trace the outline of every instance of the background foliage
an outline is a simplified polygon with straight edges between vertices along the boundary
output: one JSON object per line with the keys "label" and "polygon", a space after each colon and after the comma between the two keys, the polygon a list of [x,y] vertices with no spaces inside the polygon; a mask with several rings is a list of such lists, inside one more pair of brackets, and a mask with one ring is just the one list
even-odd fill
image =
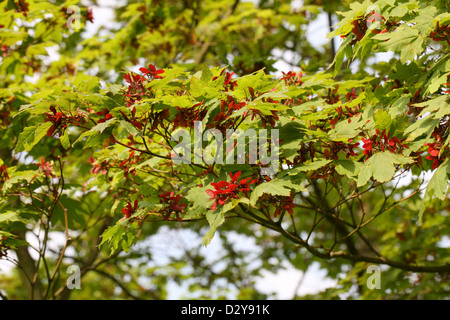
{"label": "background foliage", "polygon": [[[450,171],[449,149],[450,1],[302,1],[125,1],[115,4],[115,19],[92,35],[84,31],[97,20],[95,2],[10,0],[1,3],[0,128],[0,257],[14,265],[13,273],[1,275],[1,297],[12,299],[166,299],[174,283],[181,286],[185,298],[214,298],[265,299],[273,296],[258,290],[255,282],[264,271],[277,271],[287,261],[298,270],[306,271],[316,261],[338,285],[305,298],[326,299],[350,298],[369,299],[448,299],[448,271],[449,199],[447,190]],[[194,134],[193,120],[201,120],[204,129],[280,130],[280,165],[275,176],[260,175],[261,163],[229,164],[173,164],[170,157],[177,142],[172,140],[176,130],[184,129]],[[309,28],[320,16],[329,19],[329,42],[319,47],[308,39]],[[82,291],[66,288],[67,266],[74,264],[81,268]],[[381,290],[366,287],[367,267],[374,264],[382,266]],[[80,7],[81,29],[68,28],[67,21],[74,17],[70,5]],[[276,68],[282,60],[293,71],[279,72]],[[379,61],[379,53],[389,53],[390,61]],[[214,242],[220,248],[211,255]]]}

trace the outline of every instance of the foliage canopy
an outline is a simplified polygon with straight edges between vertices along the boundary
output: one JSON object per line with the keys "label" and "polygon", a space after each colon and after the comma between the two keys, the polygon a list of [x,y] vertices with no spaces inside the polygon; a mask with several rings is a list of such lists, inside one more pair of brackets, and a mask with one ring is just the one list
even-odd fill
{"label": "foliage canopy", "polygon": [[[309,297],[326,299],[348,297],[371,299],[448,298],[449,261],[448,248],[450,202],[447,189],[450,175],[450,1],[383,0],[372,2],[306,1],[298,8],[289,1],[128,1],[115,7],[115,21],[91,35],[82,32],[97,19],[96,12],[78,1],[5,1],[1,3],[0,128],[0,257],[17,265],[15,273],[2,276],[2,295],[12,298],[167,298],[169,282],[190,284],[186,297],[267,299],[254,283],[263,270],[276,271],[284,260],[303,272],[316,261],[338,285]],[[166,230],[175,230],[165,249],[177,247],[176,230],[189,230],[201,237],[183,247],[182,256],[171,255],[163,265],[157,265],[145,241]],[[332,41],[318,48],[308,38],[308,26],[319,17],[340,20],[326,36]],[[65,268],[73,263],[81,267],[83,291],[67,289]],[[382,289],[371,290],[366,287],[368,265],[382,265]],[[213,262],[204,257],[215,238],[221,239],[221,251]],[[48,248],[52,234],[63,234],[64,241],[54,253]],[[241,150],[230,133],[249,133]],[[238,248],[243,238],[255,242],[255,249]],[[280,60],[289,65],[291,71],[277,72]],[[389,62],[379,61],[380,53],[389,54]],[[257,158],[249,151],[258,146]]]}

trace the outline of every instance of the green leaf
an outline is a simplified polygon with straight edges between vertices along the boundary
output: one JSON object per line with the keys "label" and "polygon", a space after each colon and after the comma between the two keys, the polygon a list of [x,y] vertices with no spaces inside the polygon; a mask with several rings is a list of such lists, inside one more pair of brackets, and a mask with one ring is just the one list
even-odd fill
{"label": "green leaf", "polygon": [[25,221],[23,218],[19,217],[19,211],[8,211],[0,213],[0,223],[7,223],[14,222]]}
{"label": "green leaf", "polygon": [[101,247],[104,243],[109,242],[110,249],[111,251],[111,255],[118,249],[120,241],[122,236],[125,232],[126,230],[126,226],[122,223],[120,221],[114,225],[109,227],[105,230],[101,236],[102,240],[99,246]]}
{"label": "green leaf", "polygon": [[336,13],[345,17],[338,23],[337,27],[333,28],[334,30],[327,34],[327,38],[332,38],[339,35],[345,35],[351,32],[353,28],[352,22],[357,18],[355,17],[361,16],[364,12],[365,8],[365,4],[358,2],[351,2],[350,5],[351,10],[344,12],[338,12]]}
{"label": "green leaf", "polygon": [[[27,241],[20,239],[17,238],[17,236],[11,233],[6,231],[0,230],[0,239],[2,239],[4,237],[8,238],[5,241],[7,246],[12,249],[15,249],[19,246],[26,246],[30,245]],[[2,242],[1,240],[0,243]]]}
{"label": "green leaf", "polygon": [[15,150],[17,152],[27,151],[31,151],[34,146],[45,136],[48,130],[52,126],[52,122],[45,122],[41,124],[36,126],[27,127],[20,133],[17,144]]}
{"label": "green leaf", "polygon": [[301,144],[305,139],[304,127],[298,122],[290,121],[283,124],[279,127],[279,136],[281,141],[280,144],[280,149],[282,150],[283,154],[288,160],[293,161],[293,158],[296,156]]}
{"label": "green leaf", "polygon": [[365,165],[360,162],[345,159],[335,160],[335,168],[337,173],[341,175],[347,176],[347,177],[355,179],[358,175],[361,169],[361,168]]}
{"label": "green leaf", "polygon": [[450,113],[450,101],[449,97],[445,95],[442,95],[424,102],[416,104],[414,104],[414,106],[419,107],[425,107],[419,115],[418,117],[424,116],[427,113],[434,113],[432,117],[432,118],[437,119],[439,119]]}
{"label": "green leaf", "polygon": [[113,118],[114,119],[105,120],[107,121],[99,123],[90,129],[90,131],[93,131],[101,133],[112,124],[114,124],[117,120]]}
{"label": "green leaf", "polygon": [[132,124],[127,121],[122,120],[118,122],[120,123],[120,125],[126,129],[126,131],[134,137],[140,134],[139,130],[135,128]]}
{"label": "green leaf", "polygon": [[128,252],[130,248],[134,243],[136,239],[136,235],[138,230],[137,223],[129,223],[128,219],[123,220],[119,220],[115,225],[109,227],[105,230],[101,236],[102,240],[99,246],[101,246],[108,242],[110,251],[110,256],[116,252],[121,249],[126,252]]}
{"label": "green leaf", "polygon": [[206,212],[210,210],[213,200],[210,200],[210,196],[206,192],[207,189],[211,189],[210,185],[202,187],[195,187],[189,190],[185,198],[192,204],[188,209],[186,215],[183,217],[186,219],[197,219],[204,216]]}
{"label": "green leaf", "polygon": [[285,196],[290,196],[291,194],[291,190],[287,187],[286,186],[284,181],[276,179],[275,179],[268,182],[264,182],[258,185],[253,191],[250,197],[250,205],[254,206],[257,202],[257,201],[263,194],[268,193],[266,194]]}
{"label": "green leaf", "polygon": [[106,134],[102,135],[105,129],[106,129],[111,125],[118,121],[114,118],[98,124],[93,127],[88,131],[83,132],[75,141],[72,145],[73,146],[77,143],[83,141],[85,137],[86,138],[87,138],[83,147],[83,149],[91,147],[94,147],[100,144],[103,140],[104,139],[109,137]]}
{"label": "green leaf", "polygon": [[402,4],[404,5],[399,5],[394,8],[394,9],[390,11],[389,15],[392,17],[403,17],[408,11],[407,4]]}
{"label": "green leaf", "polygon": [[411,95],[407,94],[409,95],[403,95],[395,101],[389,109],[389,115],[392,117],[394,117],[406,110],[406,107],[410,100],[411,96]]}
{"label": "green leaf", "polygon": [[384,51],[391,51],[400,53],[400,59],[402,63],[406,63],[409,60],[413,60],[416,55],[420,54],[423,50],[423,46],[424,40],[423,36],[419,34],[418,30],[405,24],[403,24],[397,28],[394,32],[384,33],[378,34],[372,38],[376,40],[382,40],[379,44],[380,49]]}
{"label": "green leaf", "polygon": [[211,86],[207,84],[201,80],[195,77],[192,77],[190,81],[189,90],[192,96],[197,99],[197,101],[205,100],[209,100],[217,97],[220,96],[220,92],[216,88]]}
{"label": "green leaf", "polygon": [[93,130],[86,140],[84,144],[83,149],[86,149],[92,147],[97,147],[102,143],[105,138],[107,138],[106,134],[104,135]]}
{"label": "green leaf", "polygon": [[70,142],[69,136],[68,134],[68,130],[64,130],[64,131],[60,139],[61,144],[65,150],[69,149],[71,145]]}
{"label": "green leaf", "polygon": [[248,206],[249,204],[249,199],[248,199],[244,197],[242,198],[236,199],[232,199],[232,200],[224,204],[221,208],[221,212],[224,214],[232,210],[237,206],[240,204],[244,204]]}
{"label": "green leaf", "polygon": [[59,202],[62,206],[56,206],[53,213],[51,222],[54,224],[59,223],[64,226],[65,224],[65,217],[63,207],[67,209],[67,220],[69,229],[75,230],[78,227],[86,227],[86,218],[89,217],[89,212],[83,205],[84,203],[78,200],[71,198],[65,194],[60,197]]}
{"label": "green leaf", "polygon": [[423,214],[426,208],[430,203],[433,197],[433,196],[443,201],[447,200],[446,199],[446,192],[449,184],[450,170],[450,160],[446,159],[436,170],[433,175],[428,184],[422,201],[421,206],[418,217],[418,224],[421,225],[423,220]]}
{"label": "green leaf", "polygon": [[344,41],[341,44],[337,51],[333,61],[328,68],[332,67],[333,65],[335,66],[334,71],[334,76],[336,76],[340,70],[345,57],[347,57],[349,62],[352,60],[353,54],[352,46],[350,44],[351,40],[352,42],[352,37],[346,37]]}
{"label": "green leaf", "polygon": [[5,181],[3,186],[2,191],[5,191],[9,189],[14,185],[20,183],[24,181],[29,184],[36,176],[36,171],[32,170],[25,170],[23,171],[17,171],[11,174],[10,173],[10,178]]}
{"label": "green leaf", "polygon": [[184,72],[184,69],[180,67],[175,67],[171,69],[165,69],[165,72],[160,75],[164,77],[161,79],[154,79],[154,80],[150,82],[149,86],[153,89],[159,89],[165,86]]}
{"label": "green leaf", "polygon": [[404,135],[407,136],[407,141],[412,141],[421,136],[425,133],[427,137],[430,136],[434,129],[439,123],[440,119],[433,119],[433,117],[429,116],[425,118],[417,121],[416,121],[405,130]]}
{"label": "green leaf", "polygon": [[100,83],[98,78],[96,77],[91,77],[89,80],[85,81],[83,81],[80,83],[75,82],[75,86],[76,85],[78,90],[84,92],[95,93],[99,93],[100,89]]}
{"label": "green leaf", "polygon": [[391,117],[386,110],[379,110],[374,114],[375,128],[378,129],[382,130],[386,129],[386,132],[389,132],[392,121]]}
{"label": "green leaf", "polygon": [[218,227],[225,222],[225,217],[224,213],[220,210],[216,209],[215,211],[209,211],[206,213],[206,217],[210,227],[209,231],[207,232],[205,236],[202,240],[202,244],[205,246],[209,245]]}
{"label": "green leaf", "polygon": [[237,86],[233,92],[234,96],[239,99],[243,99],[250,95],[248,89],[251,86],[255,92],[264,92],[269,91],[274,88],[274,82],[270,80],[271,76],[266,76],[264,70],[260,70],[256,72],[242,77],[241,77],[236,80]]}
{"label": "green leaf", "polygon": [[372,155],[366,162],[359,172],[357,183],[358,187],[365,185],[369,181],[372,176],[374,180],[383,183],[391,180],[396,170],[395,164],[407,164],[415,162],[411,158],[385,151],[386,152],[379,152]]}
{"label": "green leaf", "polygon": [[433,22],[433,26],[434,24],[435,26],[438,21],[441,26],[447,24],[449,24],[450,22],[450,13],[448,12],[444,12],[446,13],[439,14],[438,16],[434,17]]}
{"label": "green leaf", "polygon": [[201,72],[201,80],[206,83],[212,82],[213,80],[213,75],[209,67],[204,67]]}
{"label": "green leaf", "polygon": [[362,118],[362,114],[359,114],[350,118],[350,123],[347,119],[339,122],[336,124],[335,128],[329,131],[329,136],[331,140],[338,141],[346,141],[355,137],[359,134],[360,130],[367,122]]}
{"label": "green leaf", "polygon": [[445,73],[438,77],[434,77],[431,79],[430,80],[430,84],[428,85],[427,92],[429,92],[431,94],[435,93],[444,83],[447,83],[448,79],[447,77],[450,73]]}
{"label": "green leaf", "polygon": [[405,47],[401,50],[400,59],[401,63],[406,63],[409,61],[413,61],[416,56],[421,54],[423,52],[423,48],[424,38],[423,36],[419,34],[417,38],[412,41],[411,43],[407,43]]}
{"label": "green leaf", "polygon": [[295,112],[296,116],[302,116],[303,113],[309,112],[314,110],[317,106],[321,106],[325,104],[325,101],[322,99],[315,98],[301,104],[297,106],[292,107],[292,110]]}
{"label": "green leaf", "polygon": [[157,157],[153,157],[149,159],[142,162],[135,166],[132,166],[133,169],[138,170],[144,167],[148,166],[152,168],[158,167],[156,166],[163,161],[161,158]]}
{"label": "green leaf", "polygon": [[293,168],[294,169],[290,170],[289,175],[295,175],[301,172],[314,171],[319,169],[331,162],[333,161],[331,160],[321,159],[313,162],[311,162],[307,164],[302,164]]}

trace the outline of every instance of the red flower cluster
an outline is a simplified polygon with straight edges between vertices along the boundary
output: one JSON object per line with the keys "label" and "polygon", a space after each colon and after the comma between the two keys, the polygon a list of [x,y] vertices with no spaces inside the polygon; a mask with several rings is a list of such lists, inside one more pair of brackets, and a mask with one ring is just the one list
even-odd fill
{"label": "red flower cluster", "polygon": [[359,110],[360,106],[356,106],[352,108],[345,106],[346,111],[341,106],[335,109],[339,115],[335,118],[330,120],[329,122],[331,126],[332,129],[334,129],[337,122],[338,122],[343,118],[348,118],[348,123],[352,122],[351,121],[350,117],[356,116],[360,114]]}
{"label": "red flower cluster", "polygon": [[339,86],[340,85],[336,85],[334,89],[333,90],[329,89],[328,90],[327,94],[324,98],[327,104],[334,104],[340,101],[340,97],[337,93]]}
{"label": "red flower cluster", "polygon": [[97,124],[105,122],[110,119],[114,117],[112,116],[107,108],[104,108],[102,111],[96,112],[96,115],[104,116],[104,118],[99,119],[97,122]]}
{"label": "red flower cluster", "polygon": [[275,121],[280,119],[279,118],[277,112],[277,110],[271,110],[272,115],[263,115],[260,110],[254,109],[249,109],[250,113],[251,111],[252,116],[251,120],[252,120],[257,116],[259,116],[261,120],[262,124],[262,127],[265,127],[269,125],[272,127],[275,127]]}
{"label": "red flower cluster", "polygon": [[131,110],[131,118],[129,117],[121,110],[120,111],[124,117],[126,121],[130,123],[136,128],[139,130],[142,130],[143,128],[142,124],[136,119],[136,109],[134,106]]}
{"label": "red flower cluster", "polygon": [[53,113],[46,113],[46,118],[45,122],[49,122],[48,121],[52,122],[52,126],[48,129],[47,134],[47,136],[53,136],[57,133],[56,129],[58,129],[62,124],[65,117],[61,112],[57,112],[54,106],[50,106],[50,111]]}
{"label": "red flower cluster", "polygon": [[282,211],[287,211],[291,216],[293,213],[293,208],[295,208],[295,204],[293,202],[293,197],[292,195],[290,196],[286,196],[281,198],[278,204],[274,213],[274,217],[276,218],[277,216],[281,214]]}
{"label": "red flower cluster", "polygon": [[[446,139],[446,133],[448,130],[450,123],[450,119],[442,122],[436,127],[431,135],[434,139],[434,143],[427,143],[424,145],[429,147],[428,150],[429,155],[425,158],[433,161],[432,165],[432,169],[436,169],[444,160],[448,156],[448,152],[449,148],[443,144]],[[441,153],[441,156],[438,155]]]}
{"label": "red flower cluster", "polygon": [[308,154],[311,161],[315,160],[314,159],[315,153],[316,151],[314,147],[312,142],[308,142],[306,143],[302,143],[300,147],[301,148],[297,150],[297,155],[295,156],[293,161],[289,161],[289,160],[285,158],[286,164],[290,165],[291,166],[296,166],[305,162],[308,160]]}
{"label": "red flower cluster", "polygon": [[16,4],[15,2],[14,4],[16,7],[16,11],[21,13],[26,17],[28,17],[29,5],[25,0],[18,0]]}
{"label": "red flower cluster", "polygon": [[84,16],[86,20],[92,23],[94,23],[93,11],[92,8],[87,8],[85,16]]}
{"label": "red flower cluster", "polygon": [[[237,88],[237,84],[236,81],[232,81],[232,77],[234,73],[235,74],[234,72],[226,72],[224,68],[220,73],[221,77],[225,72],[224,85],[225,91],[233,91],[236,86]],[[215,76],[214,78],[213,76],[213,81],[214,81],[219,78]]]}
{"label": "red flower cluster", "polygon": [[[398,25],[398,22],[391,20],[386,21],[385,17],[373,11],[371,13],[360,17],[352,22],[353,27],[352,34],[357,37],[351,41],[350,45],[354,45],[356,42],[361,40],[364,36],[368,28],[368,23],[372,23],[379,22],[384,25],[385,29],[381,31],[380,28],[372,29],[372,33],[376,34],[380,33],[384,33],[388,31],[392,27]],[[350,34],[340,36],[344,38],[350,35]]]}
{"label": "red flower cluster", "polygon": [[124,218],[122,219],[127,219],[131,217],[131,215],[135,213],[137,211],[138,207],[138,201],[137,198],[134,202],[134,207],[129,201],[127,204],[122,210],[123,215],[124,213]]}
{"label": "red flower cluster", "polygon": [[433,170],[437,168],[441,163],[442,162],[439,157],[439,153],[441,148],[441,144],[439,143],[427,143],[424,145],[429,147],[428,150],[429,156],[426,157],[426,159],[431,160],[433,161],[432,166],[432,168]]}
{"label": "red flower cluster", "polygon": [[400,140],[396,137],[390,137],[390,131],[386,135],[386,130],[384,130],[380,133],[379,129],[376,129],[376,133],[372,137],[368,139],[362,138],[363,143],[364,155],[368,156],[366,157],[365,161],[374,153],[374,149],[385,151],[386,148],[392,153],[401,152],[404,148],[408,148],[408,146],[402,143],[405,139]]}
{"label": "red flower cluster", "polygon": [[297,73],[292,71],[290,71],[286,73],[282,71],[283,77],[280,79],[284,81],[286,85],[301,85],[304,83],[299,79],[302,77],[303,73],[301,72]]}
{"label": "red flower cluster", "polygon": [[136,84],[141,82],[142,78],[140,75],[130,72],[129,74],[124,74],[123,78],[124,78],[126,82],[130,84],[131,86],[136,85]]}
{"label": "red flower cluster", "polygon": [[448,87],[442,92],[446,94],[450,93],[450,83],[444,83],[445,87],[446,86]]}
{"label": "red flower cluster", "polygon": [[385,18],[378,13],[374,11],[372,11],[369,17],[368,16],[366,21],[369,23],[375,23],[377,21],[385,20]]}
{"label": "red flower cluster", "polygon": [[430,33],[430,37],[435,41],[446,41],[450,46],[450,24],[449,24],[442,26],[439,25],[439,22],[437,22],[437,25],[435,30]]}
{"label": "red flower cluster", "polygon": [[153,64],[149,64],[148,69],[143,67],[139,68],[139,72],[140,70],[143,74],[142,78],[143,78],[148,75],[149,75],[151,79],[162,79],[163,77],[159,75],[165,72],[164,71],[163,69],[156,69],[156,68]]}
{"label": "red flower cluster", "polygon": [[358,97],[355,92],[356,90],[356,88],[353,88],[351,94],[349,91],[347,94],[347,100],[350,101]]}
{"label": "red flower cluster", "polygon": [[52,126],[47,130],[47,136],[53,136],[65,129],[69,123],[79,126],[82,124],[79,122],[84,122],[84,116],[78,112],[73,116],[71,112],[69,117],[61,112],[57,112],[55,106],[49,106],[50,112],[45,113],[46,117],[45,122],[51,122]]}
{"label": "red flower cluster", "polygon": [[188,203],[181,203],[181,195],[179,194],[175,196],[173,191],[169,192],[163,193],[159,195],[160,199],[160,203],[163,203],[168,205],[163,209],[160,212],[164,214],[164,219],[169,221],[171,213],[175,213],[177,220],[180,221],[182,220],[180,215],[186,207]]}
{"label": "red flower cluster", "polygon": [[40,163],[34,163],[35,166],[36,164],[43,173],[44,173],[47,178],[54,177],[52,178],[56,178],[56,175],[52,173],[53,169],[50,162],[46,162],[44,157],[41,161]]}
{"label": "red flower cluster", "polygon": [[177,115],[176,115],[173,123],[175,127],[183,127],[192,128],[195,121],[201,121],[206,114],[207,110],[200,107],[203,105],[203,101],[196,104],[191,107],[187,108],[183,108],[176,106],[176,108],[178,111]]}
{"label": "red flower cluster", "polygon": [[[251,120],[253,120],[257,116],[261,119],[262,125],[262,127],[267,127],[265,126],[270,125],[271,127],[275,127],[275,121],[279,120],[278,114],[278,110],[271,110],[271,114],[269,115],[265,114],[263,115],[261,111],[257,109],[255,109],[249,108],[249,112],[244,113],[244,115],[252,115]],[[274,100],[271,98],[265,99],[267,98],[262,98],[262,102],[274,103],[278,103],[278,101]],[[254,89],[250,88],[248,88],[252,90]],[[252,92],[254,91],[249,91]]]}
{"label": "red flower cluster", "polygon": [[387,23],[385,23],[386,19],[378,13],[374,11],[371,12],[371,13],[361,17],[356,20],[352,22],[353,27],[352,32],[356,37],[350,44],[352,45],[361,40],[364,36],[368,28],[368,23],[382,22],[386,24],[386,28],[382,31],[378,29],[374,29],[373,28],[372,33],[376,34],[379,33],[383,33],[387,32],[389,26],[391,25],[386,22]]}
{"label": "red flower cluster", "polygon": [[155,79],[162,79],[163,77],[159,75],[165,72],[161,69],[156,69],[155,65],[149,64],[148,69],[143,67],[138,69],[144,74],[142,76],[132,73],[126,74],[123,76],[125,80],[129,84],[125,100],[128,107],[132,106],[136,101],[140,101],[142,98],[142,96],[146,94],[146,89],[143,84],[143,82],[146,78],[146,76],[149,76],[150,80]]}
{"label": "red flower cluster", "polygon": [[446,94],[450,93],[450,74],[448,75],[447,76],[447,83],[442,84],[447,88],[444,88],[443,93]]}
{"label": "red flower cluster", "polygon": [[133,174],[135,177],[137,174],[137,173],[135,169],[130,167],[135,164],[139,161],[139,156],[139,154],[137,157],[138,159],[134,158],[133,160],[133,157],[135,152],[134,150],[130,152],[129,157],[120,163],[120,167],[124,172],[124,177],[127,178],[129,173]]}
{"label": "red flower cluster", "polygon": [[129,73],[131,74],[126,74],[123,76],[125,80],[129,84],[125,99],[126,105],[129,107],[135,103],[136,101],[140,101],[145,93],[146,92],[145,88],[142,83],[142,79],[144,78],[137,74]]}
{"label": "red flower cluster", "polygon": [[10,124],[10,114],[9,110],[5,109],[2,109],[0,112],[0,125],[6,127]]}
{"label": "red flower cluster", "polygon": [[206,193],[211,196],[210,200],[215,200],[211,207],[211,211],[213,211],[217,208],[218,204],[223,205],[229,200],[234,198],[237,199],[239,198],[239,193],[243,193],[246,195],[249,190],[250,192],[250,185],[256,182],[259,179],[255,179],[249,182],[251,177],[244,179],[239,182],[236,180],[241,176],[241,171],[234,173],[234,176],[231,172],[229,175],[231,179],[231,182],[224,181],[220,181],[217,183],[211,183],[215,190],[207,189]]}
{"label": "red flower cluster", "polygon": [[134,174],[132,175],[137,175],[136,169],[131,166],[140,161],[140,155],[135,156],[135,152],[133,149],[125,160],[119,160],[108,162],[103,160],[100,164],[96,163],[97,161],[90,155],[89,161],[92,166],[90,173],[95,174],[101,174],[106,175],[109,168],[120,168],[124,173],[124,177],[127,178],[129,173]]}
{"label": "red flower cluster", "polygon": [[211,123],[206,126],[209,128],[215,128],[223,132],[233,126],[233,124],[237,121],[238,117],[230,118],[234,111],[239,110],[247,104],[244,102],[236,102],[233,97],[229,96],[228,95],[227,100],[221,100],[220,112],[216,115]]}
{"label": "red flower cluster", "polygon": [[367,21],[365,17],[362,17],[358,19],[353,21],[352,24],[353,26],[352,33],[356,36],[357,40],[355,38],[351,43],[352,46],[354,44],[358,41],[356,40],[360,41],[364,36],[368,28],[367,27]]}
{"label": "red flower cluster", "polygon": [[332,141],[321,146],[325,148],[324,151],[324,157],[327,159],[338,159],[338,155],[337,155],[339,151],[343,151],[346,155],[347,160],[350,156],[355,156],[357,155],[354,149],[359,147],[359,143],[350,143],[353,141],[350,139],[348,144],[345,143],[340,141]]}
{"label": "red flower cluster", "polygon": [[90,173],[96,174],[100,173],[104,175],[106,175],[108,171],[108,163],[105,161],[104,161],[99,165],[94,163],[97,162],[92,158],[94,157],[90,156],[89,161],[92,166]]}
{"label": "red flower cluster", "polygon": [[421,102],[425,100],[420,96],[420,93],[421,89],[418,89],[415,93],[414,97],[411,98],[407,105],[409,109],[408,113],[407,114],[409,115],[413,113],[414,113],[415,118],[416,117],[421,113],[424,108],[425,107],[418,107],[414,105]]}
{"label": "red flower cluster", "polygon": [[293,213],[293,209],[296,205],[293,202],[293,195],[287,196],[276,196],[269,194],[266,193],[260,198],[261,208],[266,209],[272,206],[275,207],[274,218],[275,218],[280,215],[282,211],[286,211],[290,214],[292,215]]}
{"label": "red flower cluster", "polygon": [[5,45],[6,44],[2,44],[1,49],[2,53],[3,51],[2,55],[4,58],[8,56],[6,55],[8,55],[10,51],[10,47]]}
{"label": "red flower cluster", "polygon": [[236,81],[232,81],[232,76],[234,73],[233,71],[232,73],[226,72],[226,74],[224,82],[224,86],[226,91],[230,91],[229,90],[233,91],[236,86],[237,88],[237,84]]}

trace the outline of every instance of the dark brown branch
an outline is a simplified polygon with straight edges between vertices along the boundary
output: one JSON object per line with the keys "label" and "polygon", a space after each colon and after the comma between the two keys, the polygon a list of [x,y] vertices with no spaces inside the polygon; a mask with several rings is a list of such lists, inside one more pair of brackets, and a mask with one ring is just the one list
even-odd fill
{"label": "dark brown branch", "polygon": [[[25,288],[29,295],[30,299],[42,300],[43,298],[41,287],[41,284],[38,278],[33,283],[32,278],[37,272],[37,268],[34,260],[31,256],[28,250],[28,246],[18,246],[15,252],[17,256],[20,268],[23,272],[21,274]],[[19,239],[25,240],[25,231],[18,231],[14,234],[17,235]]]}
{"label": "dark brown branch", "polygon": [[315,247],[310,245],[299,236],[293,234],[285,230],[279,223],[262,218],[255,209],[250,209],[246,210],[242,205],[237,206],[240,210],[235,210],[239,217],[240,217],[278,232],[285,238],[298,245],[298,247],[305,247],[313,256],[323,259],[330,260],[336,258],[344,259],[354,262],[367,262],[377,264],[382,264],[405,271],[429,273],[443,273],[450,272],[450,264],[448,263],[441,265],[412,265],[388,259],[380,256],[376,257],[363,255],[356,253],[349,253],[342,251],[331,251],[328,249]]}
{"label": "dark brown branch", "polygon": [[[330,62],[331,64],[334,60],[336,52],[334,37],[333,39],[332,37],[331,42],[331,49]],[[328,16],[329,30],[331,32],[333,31],[333,27],[332,14],[331,12],[328,12],[327,15]]]}
{"label": "dark brown branch", "polygon": [[94,271],[106,278],[110,279],[112,281],[118,286],[119,286],[122,291],[128,296],[135,300],[144,300],[130,292],[124,284],[123,284],[117,279],[112,275],[111,275],[104,271],[97,269],[93,269],[93,271]]}

